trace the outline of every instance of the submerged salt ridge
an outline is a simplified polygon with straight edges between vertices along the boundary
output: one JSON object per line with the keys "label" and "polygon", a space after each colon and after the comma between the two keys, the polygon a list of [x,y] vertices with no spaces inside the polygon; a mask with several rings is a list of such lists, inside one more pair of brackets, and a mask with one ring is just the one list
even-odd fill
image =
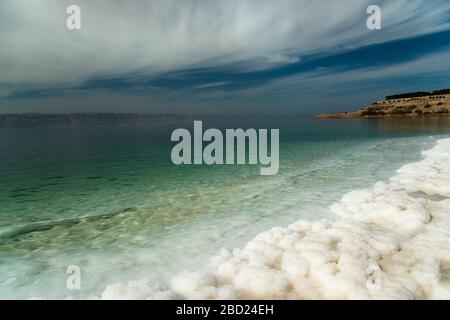
{"label": "submerged salt ridge", "polygon": [[450,139],[442,139],[431,150],[423,152],[424,160],[403,166],[388,183],[379,182],[369,189],[350,192],[330,208],[339,217],[334,221],[298,221],[285,228],[277,227],[258,235],[242,249],[224,250],[213,258],[205,270],[177,275],[166,285],[145,280],[109,285],[102,294],[103,299],[287,299],[417,299],[450,298]]}

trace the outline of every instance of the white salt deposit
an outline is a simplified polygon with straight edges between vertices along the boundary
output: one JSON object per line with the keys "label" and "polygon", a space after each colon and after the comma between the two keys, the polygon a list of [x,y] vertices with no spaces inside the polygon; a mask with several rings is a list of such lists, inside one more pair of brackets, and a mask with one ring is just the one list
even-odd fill
{"label": "white salt deposit", "polygon": [[204,271],[191,272],[176,276],[166,285],[156,284],[145,280],[123,284],[109,285],[102,294],[103,299],[348,299],[450,299],[450,285],[448,277],[450,270],[450,139],[439,140],[434,149],[424,152],[424,160],[403,166],[388,183],[379,182],[371,189],[350,192],[330,208],[339,217],[334,221],[298,221],[285,228],[274,228],[258,235],[242,249],[225,250],[213,258]]}

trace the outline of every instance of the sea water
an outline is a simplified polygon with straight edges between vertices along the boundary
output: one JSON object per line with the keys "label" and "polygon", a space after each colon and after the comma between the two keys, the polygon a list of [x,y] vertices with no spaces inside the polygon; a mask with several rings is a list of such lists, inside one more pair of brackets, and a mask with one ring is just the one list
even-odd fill
{"label": "sea water", "polygon": [[[388,181],[402,165],[422,160],[422,151],[434,147],[437,141],[450,135],[450,121],[445,119],[312,121],[304,118],[262,118],[255,119],[204,119],[205,126],[221,128],[280,128],[280,170],[276,176],[259,176],[258,166],[174,166],[170,159],[170,131],[189,126],[192,122],[152,125],[67,128],[0,128],[0,298],[99,298],[111,284],[143,279],[170,284],[170,279],[186,270],[200,270],[223,248],[242,247],[257,235],[275,226],[286,226],[298,220],[317,221],[325,218],[332,222],[339,217],[330,207],[351,191],[370,187],[378,181]],[[67,267],[75,264],[81,269],[81,290],[69,290],[66,285]]]}

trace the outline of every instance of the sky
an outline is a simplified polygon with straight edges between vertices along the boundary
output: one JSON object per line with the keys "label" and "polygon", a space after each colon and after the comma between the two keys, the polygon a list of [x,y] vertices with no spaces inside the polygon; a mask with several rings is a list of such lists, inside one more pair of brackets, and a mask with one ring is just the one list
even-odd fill
{"label": "sky", "polygon": [[[345,0],[137,0],[131,1],[109,0],[0,0],[0,113],[40,112],[44,113],[117,112],[204,114],[309,114],[355,110],[394,93],[450,88],[450,0]],[[69,30],[66,26],[66,8],[73,3],[81,8],[81,30]],[[375,4],[381,8],[381,30],[369,30],[366,25],[368,7]]]}

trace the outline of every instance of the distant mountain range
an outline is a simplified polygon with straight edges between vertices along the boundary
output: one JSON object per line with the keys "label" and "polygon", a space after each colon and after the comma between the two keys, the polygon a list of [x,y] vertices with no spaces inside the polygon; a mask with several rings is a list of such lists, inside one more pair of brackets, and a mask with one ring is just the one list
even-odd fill
{"label": "distant mountain range", "polygon": [[51,114],[29,113],[23,114],[0,114],[0,127],[69,127],[91,126],[114,125],[142,124],[176,122],[184,119],[183,116],[172,114],[144,114],[122,113],[87,113],[65,114]]}
{"label": "distant mountain range", "polygon": [[78,127],[116,125],[136,125],[158,123],[174,123],[182,121],[207,120],[233,120],[246,118],[249,119],[263,119],[286,118],[290,119],[294,116],[299,117],[308,117],[311,115],[271,114],[258,113],[222,114],[201,114],[185,115],[165,113],[157,114],[116,113],[84,113],[62,114],[24,113],[22,114],[0,114],[0,128],[43,127]]}

